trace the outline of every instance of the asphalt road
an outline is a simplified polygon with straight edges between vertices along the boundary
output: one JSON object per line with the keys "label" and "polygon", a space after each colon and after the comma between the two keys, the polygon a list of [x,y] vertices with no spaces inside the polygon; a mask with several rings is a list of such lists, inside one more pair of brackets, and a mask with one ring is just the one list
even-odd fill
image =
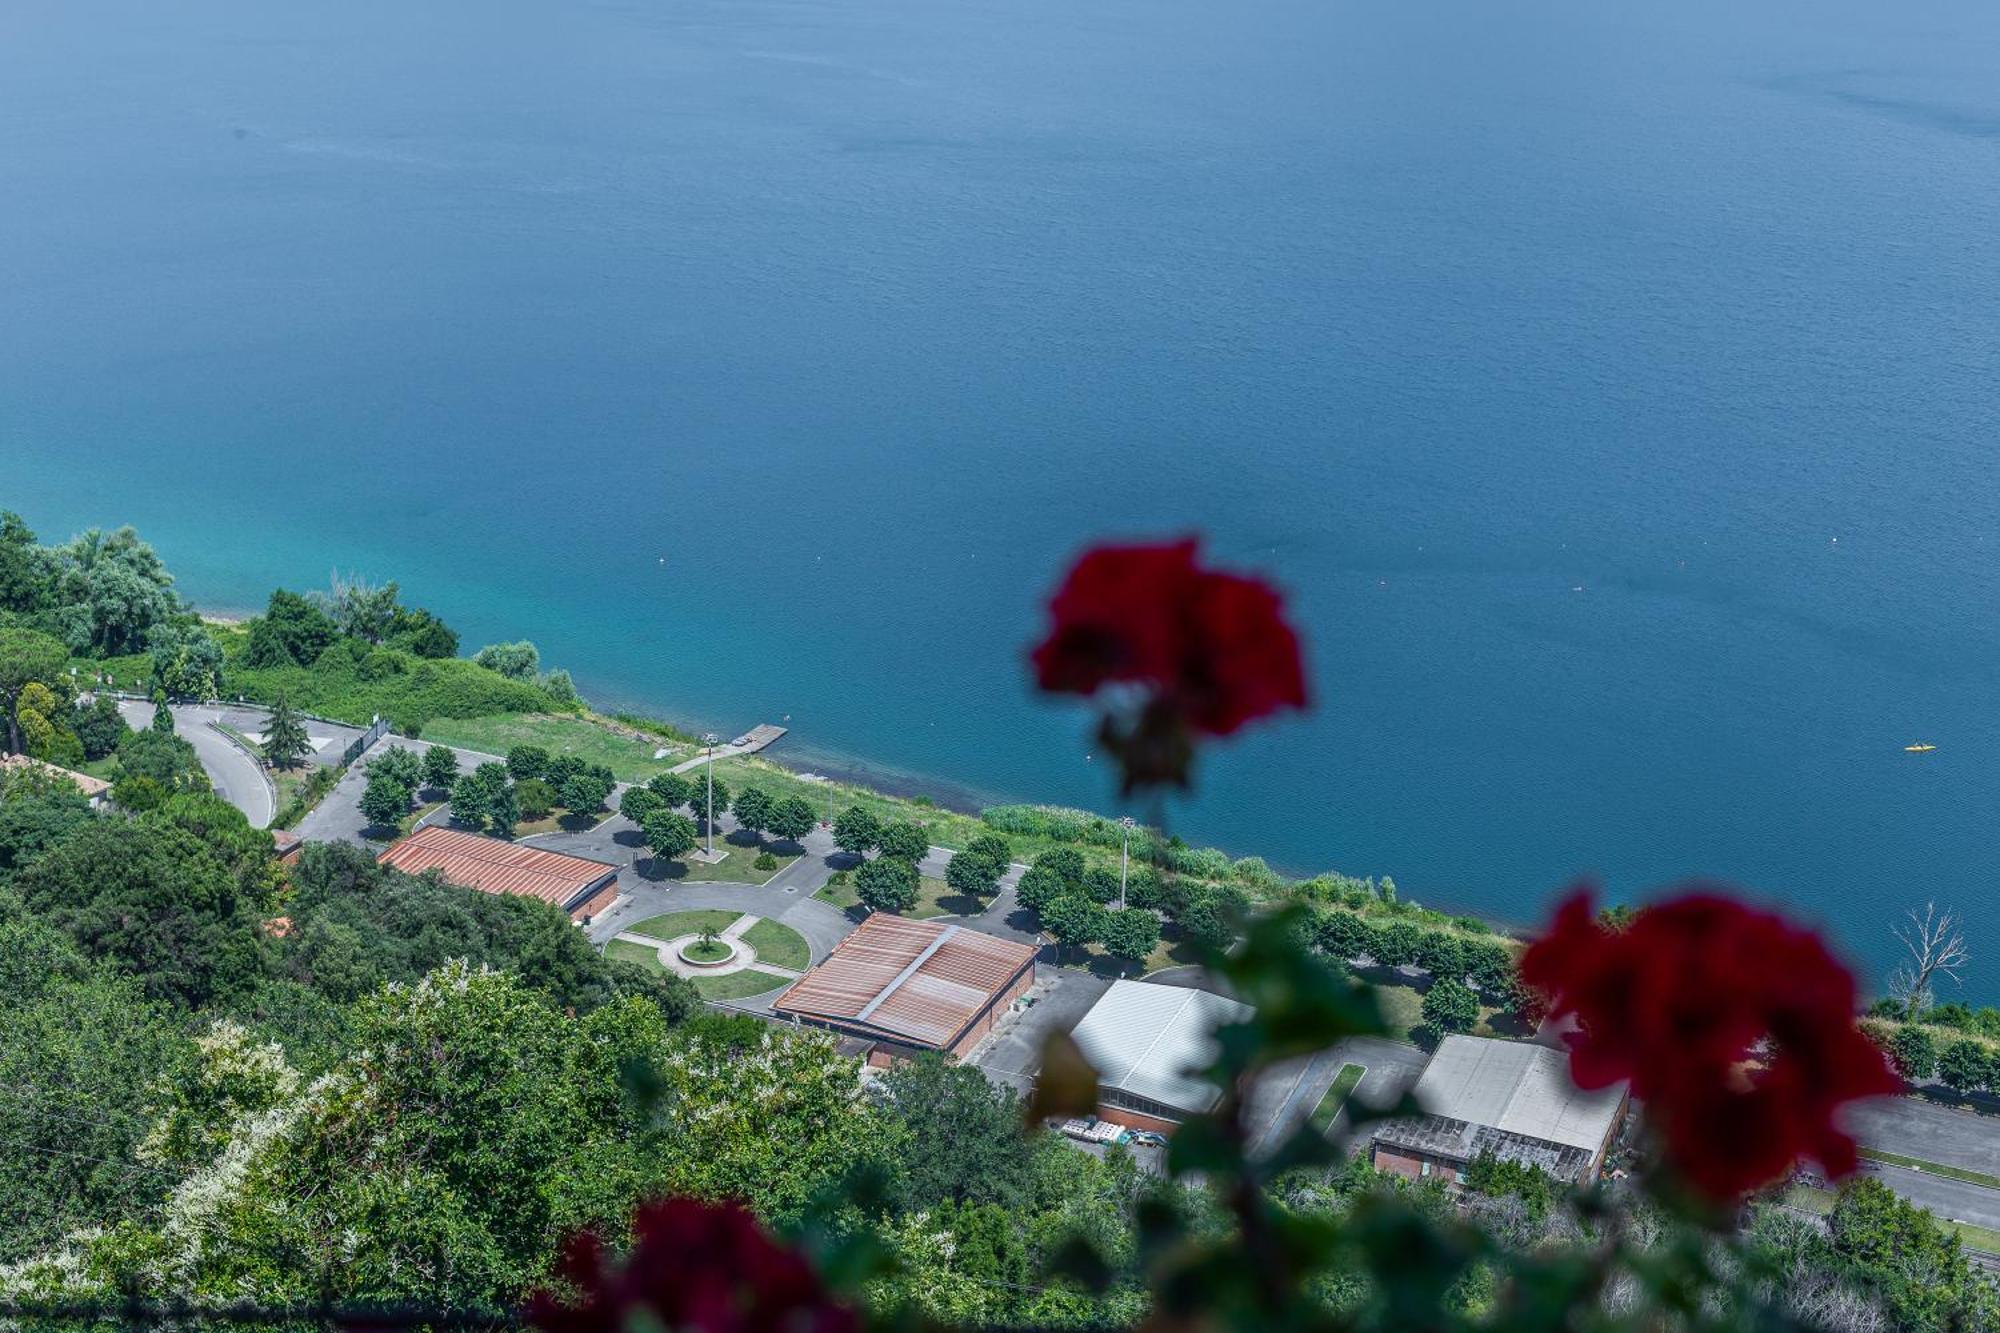
{"label": "asphalt road", "polygon": [[[217,708],[201,705],[178,705],[172,707],[177,733],[193,746],[217,794],[243,812],[254,828],[269,828],[275,813],[274,793],[257,762],[211,725],[222,716]],[[137,729],[151,726],[153,705],[129,700],[120,706],[126,722]]]}

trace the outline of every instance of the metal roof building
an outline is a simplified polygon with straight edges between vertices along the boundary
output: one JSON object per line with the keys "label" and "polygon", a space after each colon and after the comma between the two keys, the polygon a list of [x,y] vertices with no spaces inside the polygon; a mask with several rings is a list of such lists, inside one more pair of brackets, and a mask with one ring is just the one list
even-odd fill
{"label": "metal roof building", "polygon": [[1189,1115],[1208,1111],[1221,1094],[1214,1085],[1190,1076],[1188,1071],[1206,1064],[1213,1057],[1217,1028],[1250,1017],[1251,1007],[1202,990],[1120,979],[1098,1000],[1071,1035],[1099,1075],[1101,1116],[1122,1123],[1143,1119],[1138,1128],[1168,1127]]}
{"label": "metal roof building", "polygon": [[781,993],[771,1004],[776,1014],[899,1047],[964,1053],[990,1029],[993,1017],[1032,983],[1036,947],[965,928],[878,912],[871,915],[822,962]]}
{"label": "metal roof building", "polygon": [[1484,1153],[1538,1167],[1561,1181],[1594,1180],[1626,1111],[1629,1093],[1623,1085],[1585,1092],[1571,1082],[1565,1053],[1537,1044],[1454,1035],[1444,1038],[1412,1092],[1427,1115],[1385,1123],[1374,1133],[1372,1151],[1377,1166],[1420,1177],[1441,1173],[1449,1180],[1460,1180],[1466,1165]]}
{"label": "metal roof building", "polygon": [[378,862],[412,874],[436,871],[448,882],[487,892],[534,898],[563,909],[576,918],[586,919],[615,897],[617,865],[438,826],[426,826],[395,843],[378,856]]}

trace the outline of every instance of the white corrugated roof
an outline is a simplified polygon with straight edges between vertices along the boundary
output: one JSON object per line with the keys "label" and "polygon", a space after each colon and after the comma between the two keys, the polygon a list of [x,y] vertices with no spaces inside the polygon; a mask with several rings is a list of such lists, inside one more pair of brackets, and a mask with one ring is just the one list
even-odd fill
{"label": "white corrugated roof", "polygon": [[1537,1044],[1454,1035],[1445,1037],[1418,1082],[1413,1094],[1427,1113],[1596,1152],[1607,1139],[1623,1096],[1623,1085],[1592,1091],[1579,1090],[1570,1080],[1565,1054]]}
{"label": "white corrugated roof", "polygon": [[1188,1070],[1205,1065],[1213,1057],[1215,1029],[1252,1015],[1250,1007],[1205,991],[1119,979],[1099,1000],[1071,1034],[1099,1075],[1101,1084],[1192,1113],[1207,1111],[1220,1096],[1215,1086],[1188,1076]]}

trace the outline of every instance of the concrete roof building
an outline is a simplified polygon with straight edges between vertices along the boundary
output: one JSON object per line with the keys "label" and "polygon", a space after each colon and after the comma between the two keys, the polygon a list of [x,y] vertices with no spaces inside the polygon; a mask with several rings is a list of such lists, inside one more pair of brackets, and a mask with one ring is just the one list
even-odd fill
{"label": "concrete roof building", "polygon": [[1213,1058],[1217,1028],[1247,1018],[1254,1012],[1249,1006],[1202,990],[1119,979],[1099,999],[1071,1034],[1100,1077],[1100,1118],[1141,1129],[1168,1130],[1188,1116],[1209,1111],[1221,1095],[1218,1088],[1189,1074]]}
{"label": "concrete roof building", "polygon": [[771,1004],[774,1014],[875,1042],[874,1064],[925,1049],[964,1055],[989,1031],[996,1016],[1032,985],[1036,947],[951,925],[877,912],[872,914],[823,961],[780,994]]}
{"label": "concrete roof building", "polygon": [[578,921],[587,921],[616,898],[616,865],[439,826],[426,826],[393,844],[377,858],[379,862],[415,875],[434,870],[451,883],[491,893],[535,898],[561,908]]}
{"label": "concrete roof building", "polygon": [[1376,1166],[1415,1178],[1439,1174],[1452,1183],[1462,1180],[1465,1169],[1482,1153],[1536,1167],[1558,1180],[1579,1183],[1595,1180],[1628,1108],[1630,1094],[1624,1085],[1587,1092],[1571,1083],[1565,1053],[1537,1044],[1453,1035],[1442,1041],[1412,1092],[1426,1115],[1385,1123],[1373,1133],[1372,1158]]}

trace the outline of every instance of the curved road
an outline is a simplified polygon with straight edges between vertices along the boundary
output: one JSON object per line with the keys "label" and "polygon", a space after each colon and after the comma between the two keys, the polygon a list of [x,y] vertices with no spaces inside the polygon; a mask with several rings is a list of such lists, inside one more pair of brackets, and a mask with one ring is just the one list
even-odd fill
{"label": "curved road", "polygon": [[[254,828],[268,828],[275,815],[273,792],[258,763],[210,724],[222,716],[217,708],[198,705],[176,705],[172,707],[178,734],[193,746],[217,794],[243,812]],[[138,729],[151,726],[152,705],[128,700],[121,704],[121,712],[128,724]]]}

